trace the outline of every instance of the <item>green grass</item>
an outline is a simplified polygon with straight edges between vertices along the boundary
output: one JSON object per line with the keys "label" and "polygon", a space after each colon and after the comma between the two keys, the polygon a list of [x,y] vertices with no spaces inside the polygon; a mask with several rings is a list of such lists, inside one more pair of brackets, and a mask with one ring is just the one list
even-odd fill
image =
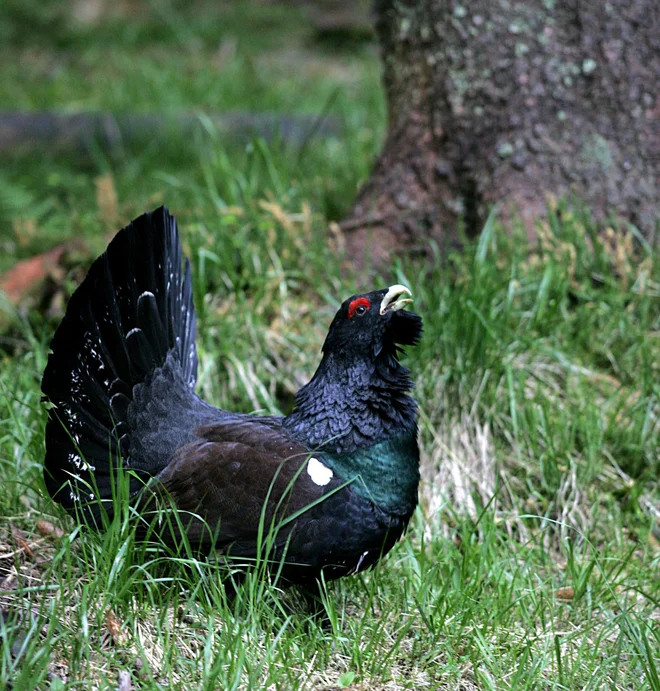
{"label": "green grass", "polygon": [[[407,283],[425,320],[425,339],[408,354],[421,407],[422,503],[405,538],[375,571],[327,586],[328,628],[313,618],[295,593],[282,593],[256,572],[228,603],[220,565],[186,554],[166,554],[135,543],[130,527],[118,518],[104,535],[81,535],[71,520],[47,499],[41,477],[44,419],[39,387],[49,341],[62,310],[58,295],[42,309],[3,311],[0,349],[0,606],[21,619],[0,628],[0,680],[16,689],[117,688],[119,672],[131,674],[133,688],[240,689],[660,689],[660,472],[660,255],[622,231],[599,234],[587,211],[561,203],[533,244],[490,221],[479,241],[460,254],[413,263],[402,257],[375,284]],[[192,258],[200,353],[199,391],[209,402],[238,411],[288,412],[296,389],[311,376],[333,311],[348,294],[372,287],[343,267],[326,223],[345,214],[378,149],[384,125],[376,55],[368,48],[349,53],[314,52],[309,30],[297,10],[245,4],[199,5],[199,15],[177,5],[151,4],[145,17],[107,17],[94,29],[71,29],[49,3],[42,13],[16,2],[4,27],[4,54],[22,58],[2,68],[0,103],[7,108],[111,108],[149,112],[224,108],[219,93],[237,110],[330,113],[347,123],[344,137],[300,145],[281,142],[226,142],[210,133],[194,141],[133,145],[110,156],[100,150],[90,157],[13,157],[0,173],[0,269],[73,237],[85,242],[84,258],[101,251],[114,230],[140,212],[165,201],[178,216],[186,252]],[[239,43],[212,82],[217,95],[206,94],[209,75],[197,69],[220,43],[212,23],[224,12],[222,25]],[[41,90],[40,66],[27,59],[35,50],[46,60],[68,55],[51,85]],[[286,33],[303,56],[314,55],[319,78],[279,46]],[[43,536],[36,527],[43,519],[62,529],[62,536]],[[70,293],[82,272],[74,261],[62,289]],[[256,75],[250,66],[264,61],[269,71]],[[347,64],[357,77],[346,80]]]}

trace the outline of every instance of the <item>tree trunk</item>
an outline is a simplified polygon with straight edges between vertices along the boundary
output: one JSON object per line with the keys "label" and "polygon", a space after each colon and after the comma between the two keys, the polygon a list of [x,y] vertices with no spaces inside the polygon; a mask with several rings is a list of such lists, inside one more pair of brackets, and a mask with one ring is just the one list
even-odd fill
{"label": "tree trunk", "polygon": [[382,262],[393,248],[423,248],[431,238],[444,246],[457,244],[459,217],[468,235],[478,233],[493,202],[501,202],[504,219],[519,213],[531,233],[535,218],[544,213],[547,195],[573,195],[585,202],[599,221],[612,213],[633,222],[649,240],[655,241],[660,213],[658,174],[660,163],[660,4],[655,0],[444,0],[376,0],[377,30],[382,52],[389,117],[388,137],[371,177],[358,196],[351,217],[344,223],[349,251],[360,261],[367,255]]}

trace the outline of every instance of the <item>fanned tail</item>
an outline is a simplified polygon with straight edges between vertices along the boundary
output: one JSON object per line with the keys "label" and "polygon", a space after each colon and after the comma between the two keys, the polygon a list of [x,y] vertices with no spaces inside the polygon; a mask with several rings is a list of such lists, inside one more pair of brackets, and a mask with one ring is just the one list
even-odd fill
{"label": "fanned tail", "polygon": [[182,271],[182,253],[175,219],[164,206],[136,219],[116,235],[103,255],[96,260],[69,302],[64,319],[56,331],[42,382],[43,397],[51,403],[46,430],[45,482],[49,493],[69,511],[91,511],[92,516],[99,517],[93,501],[112,498],[117,470],[123,462],[146,476],[156,474],[168,460],[160,456],[129,458],[135,424],[130,408],[136,394],[145,397],[144,388],[166,370],[170,389],[175,388],[178,398],[191,399],[197,372],[195,338],[196,326],[188,259]]}

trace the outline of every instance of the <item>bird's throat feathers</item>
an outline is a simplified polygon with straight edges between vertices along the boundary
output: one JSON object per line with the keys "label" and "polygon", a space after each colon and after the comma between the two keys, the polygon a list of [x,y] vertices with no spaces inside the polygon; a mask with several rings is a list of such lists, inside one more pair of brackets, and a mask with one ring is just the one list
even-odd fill
{"label": "bird's throat feathers", "polygon": [[311,381],[298,392],[296,409],[286,418],[284,424],[294,435],[312,447],[326,449],[331,453],[342,454],[368,448],[374,443],[415,433],[417,406],[415,401],[408,393],[413,387],[409,371],[398,362],[395,353],[384,351],[374,358],[350,358],[341,353],[326,353]]}

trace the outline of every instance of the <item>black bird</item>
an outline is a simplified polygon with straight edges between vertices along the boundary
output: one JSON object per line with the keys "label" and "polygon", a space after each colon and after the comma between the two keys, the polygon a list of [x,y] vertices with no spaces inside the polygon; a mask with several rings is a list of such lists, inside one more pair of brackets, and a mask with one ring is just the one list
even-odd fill
{"label": "black bird", "polygon": [[[401,308],[411,302],[408,289],[399,285],[354,296],[344,302],[331,323],[316,374],[297,394],[295,410],[286,417],[262,417],[216,409],[194,394],[197,370],[196,329],[189,261],[182,270],[182,254],[175,220],[164,207],[139,217],[117,234],[72,297],[53,339],[41,387],[46,401],[51,403],[46,430],[45,482],[50,495],[81,521],[100,529],[104,512],[111,517],[121,468],[130,476],[130,502],[145,516],[157,504],[177,508],[190,545],[246,560],[257,558],[260,531],[272,532],[271,560],[277,563],[285,584],[313,585],[321,575],[327,580],[366,569],[391,549],[404,531],[417,504],[419,473],[416,409],[409,372],[399,362],[400,346],[416,344],[422,332],[422,318]],[[162,530],[165,541],[174,541],[176,530]]]}

